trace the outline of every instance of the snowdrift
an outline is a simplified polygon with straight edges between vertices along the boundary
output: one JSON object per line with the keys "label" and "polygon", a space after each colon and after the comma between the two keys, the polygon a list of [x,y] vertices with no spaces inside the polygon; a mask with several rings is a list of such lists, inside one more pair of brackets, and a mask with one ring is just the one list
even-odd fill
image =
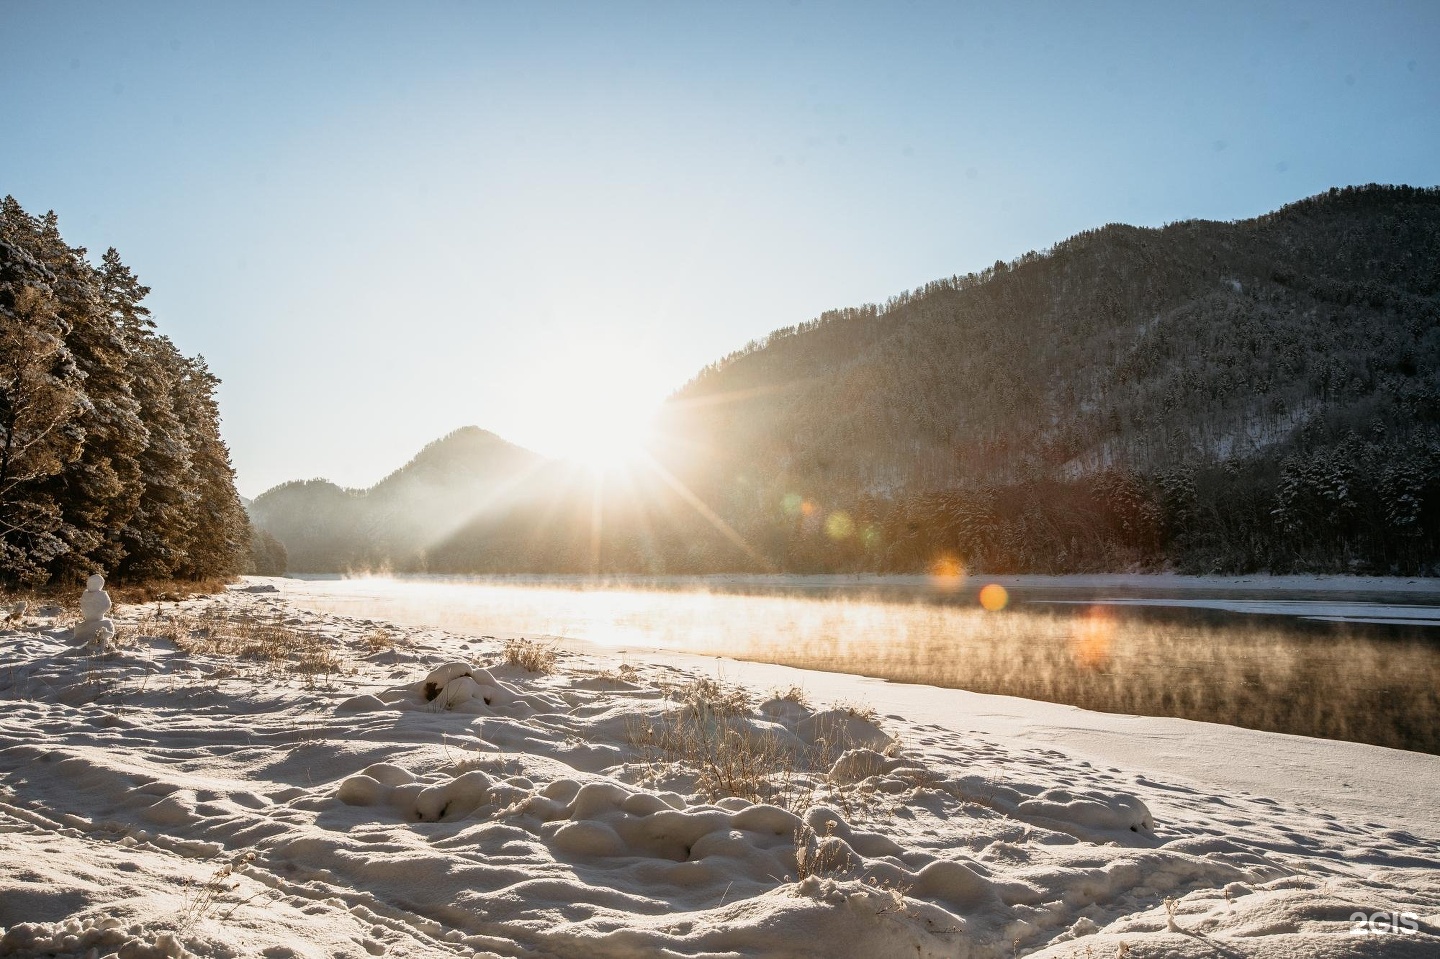
{"label": "snowdrift", "polygon": [[[0,693],[0,954],[25,955],[732,957],[1293,956],[1440,955],[1440,876],[1436,824],[1355,817],[1224,788],[1201,790],[1142,769],[1106,768],[1055,750],[872,714],[863,704],[811,703],[803,691],[739,690],[705,667],[561,651],[555,671],[535,674],[506,659],[504,641],[305,613],[257,583],[221,596],[116,614],[120,635],[104,657],[75,652],[58,617],[33,615],[4,635]],[[304,654],[259,645],[299,636]]]}

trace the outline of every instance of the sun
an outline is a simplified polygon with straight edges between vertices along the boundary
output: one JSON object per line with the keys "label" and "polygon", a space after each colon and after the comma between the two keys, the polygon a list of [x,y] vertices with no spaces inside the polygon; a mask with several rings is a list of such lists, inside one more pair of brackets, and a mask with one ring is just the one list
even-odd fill
{"label": "sun", "polygon": [[617,404],[612,407],[600,404],[587,410],[577,412],[560,443],[560,457],[566,461],[600,474],[631,470],[643,461],[653,434],[653,411],[638,410]]}
{"label": "sun", "polygon": [[574,383],[570,390],[552,395],[544,403],[534,402],[529,411],[533,426],[530,431],[535,449],[541,453],[596,474],[632,471],[644,463],[653,435],[658,403],[649,397],[592,384],[588,389]]}
{"label": "sun", "polygon": [[514,391],[506,418],[517,442],[544,455],[599,474],[637,468],[646,462],[646,451],[653,438],[656,421],[665,398],[673,389],[669,368],[640,345],[627,345],[596,338],[575,338],[544,358],[543,372],[531,388]]}

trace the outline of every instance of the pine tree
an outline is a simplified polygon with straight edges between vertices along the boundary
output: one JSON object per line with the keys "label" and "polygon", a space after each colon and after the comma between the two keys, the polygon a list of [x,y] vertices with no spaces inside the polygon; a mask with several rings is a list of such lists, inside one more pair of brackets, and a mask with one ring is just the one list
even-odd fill
{"label": "pine tree", "polygon": [[84,432],[79,458],[49,481],[51,495],[63,511],[69,548],[59,560],[55,571],[77,580],[97,570],[114,574],[124,554],[119,532],[137,508],[141,489],[138,457],[148,438],[131,390],[128,346],[115,318],[107,308],[100,276],[84,258],[84,248],[71,248],[61,238],[53,212],[39,220],[40,230],[36,244],[43,261],[56,277],[57,307],[69,330],[65,339],[84,378],[88,409],[78,424]]}
{"label": "pine tree", "polygon": [[164,579],[173,575],[183,560],[183,547],[195,523],[192,508],[199,498],[191,465],[191,452],[186,425],[176,413],[174,395],[185,370],[184,359],[168,338],[158,333],[143,300],[149,293],[111,247],[103,257],[100,275],[107,308],[122,332],[129,352],[131,388],[147,431],[147,441],[138,456],[139,495],[135,510],[118,531],[126,556],[120,570],[128,579]]}
{"label": "pine tree", "polygon": [[41,582],[48,576],[48,565],[67,552],[69,533],[60,506],[44,485],[64,470],[80,452],[81,434],[73,426],[89,408],[82,390],[83,378],[65,341],[68,330],[51,289],[55,278],[26,248],[34,223],[11,197],[0,203],[0,577],[14,581]]}
{"label": "pine tree", "polygon": [[184,558],[176,571],[189,579],[227,574],[241,568],[250,551],[249,521],[234,483],[234,473],[228,450],[219,434],[219,409],[214,395],[220,381],[210,371],[203,357],[183,360],[185,373],[176,385],[175,398],[177,411],[187,427],[196,497],[192,511],[195,522],[184,542]]}

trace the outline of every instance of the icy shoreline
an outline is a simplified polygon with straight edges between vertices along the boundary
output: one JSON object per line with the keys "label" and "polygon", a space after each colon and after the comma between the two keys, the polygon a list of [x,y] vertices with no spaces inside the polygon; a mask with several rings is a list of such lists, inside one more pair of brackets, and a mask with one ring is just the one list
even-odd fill
{"label": "icy shoreline", "polygon": [[[472,637],[301,611],[280,592],[231,592],[220,597],[116,613],[125,645],[102,659],[70,653],[60,624],[36,618],[0,636],[6,656],[0,675],[0,952],[21,955],[337,955],[976,957],[1115,955],[1123,941],[1132,956],[1431,955],[1440,948],[1439,757],[1175,720],[1109,716],[1062,706],[693,656],[566,648],[549,675],[503,663],[503,637]],[[776,744],[765,796],[721,796],[695,756],[656,747],[689,716],[695,727]],[[217,642],[227,623],[262,620],[305,641],[308,657],[256,662]],[[733,714],[695,699],[696,679],[747,685],[753,696]],[[209,647],[175,641],[171,616],[206,625]],[[1415,929],[1373,929],[1368,916],[1414,916]],[[803,694],[767,700],[767,690],[795,685]]]}

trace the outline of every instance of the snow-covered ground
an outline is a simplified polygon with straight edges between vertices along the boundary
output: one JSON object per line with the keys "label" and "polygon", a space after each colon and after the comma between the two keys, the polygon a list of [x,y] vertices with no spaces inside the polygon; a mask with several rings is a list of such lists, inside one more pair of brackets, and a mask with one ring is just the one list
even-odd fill
{"label": "snow-covered ground", "polygon": [[[124,644],[101,657],[71,651],[64,622],[34,614],[0,640],[0,955],[412,956],[736,957],[1435,956],[1440,954],[1440,757],[1174,720],[1108,716],[1062,706],[724,660],[567,646],[548,675],[505,664],[499,639],[393,626],[380,642],[375,621],[306,612],[286,598],[286,581],[252,582],[253,590],[116,613]],[[306,661],[265,662],[176,646],[176,616],[221,636],[229,616],[278,623],[306,642]],[[698,679],[745,683],[755,694],[744,709]],[[769,689],[794,686],[804,695],[770,699]],[[344,672],[324,675],[329,652]],[[750,797],[721,797],[728,782]]]}

